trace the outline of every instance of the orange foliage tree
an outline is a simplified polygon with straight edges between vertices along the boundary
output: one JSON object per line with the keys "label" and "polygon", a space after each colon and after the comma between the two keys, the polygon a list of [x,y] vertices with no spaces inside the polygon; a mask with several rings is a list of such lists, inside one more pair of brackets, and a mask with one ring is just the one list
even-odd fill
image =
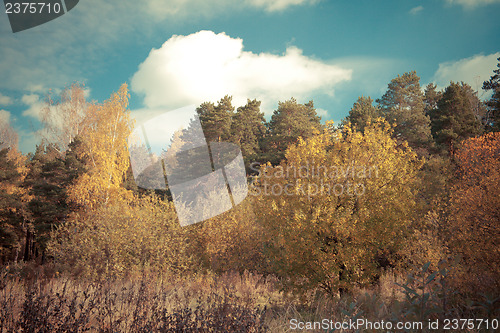
{"label": "orange foliage tree", "polygon": [[451,214],[449,224],[449,230],[451,238],[450,245],[452,250],[457,252],[463,257],[466,269],[464,275],[468,290],[472,290],[470,283],[474,284],[479,288],[494,288],[498,291],[500,287],[499,281],[500,271],[500,132],[495,132],[466,140],[454,156],[458,167],[458,182],[453,186],[451,201]]}

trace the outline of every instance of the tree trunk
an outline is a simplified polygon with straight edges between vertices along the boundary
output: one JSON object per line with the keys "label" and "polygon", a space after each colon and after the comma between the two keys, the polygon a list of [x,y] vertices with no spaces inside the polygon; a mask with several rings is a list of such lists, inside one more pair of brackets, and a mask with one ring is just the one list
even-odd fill
{"label": "tree trunk", "polygon": [[31,232],[27,228],[25,242],[24,261],[26,262],[30,260],[31,258],[31,251],[32,245],[31,247],[32,237]]}

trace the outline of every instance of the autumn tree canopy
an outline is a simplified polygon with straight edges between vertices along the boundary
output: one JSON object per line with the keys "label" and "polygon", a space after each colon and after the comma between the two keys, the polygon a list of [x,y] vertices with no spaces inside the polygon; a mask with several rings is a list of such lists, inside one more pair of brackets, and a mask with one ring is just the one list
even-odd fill
{"label": "autumn tree canopy", "polygon": [[[457,174],[458,178],[452,190],[451,207],[451,214],[449,218],[449,227],[450,245],[453,250],[459,253],[464,257],[466,270],[464,280],[478,288],[485,288],[491,291],[499,288],[498,276],[500,276],[500,215],[500,132],[492,132],[476,138],[471,138],[465,141],[462,146],[453,156],[458,166]],[[482,282],[481,279],[488,279]]]}
{"label": "autumn tree canopy", "polygon": [[126,194],[126,190],[121,186],[123,182],[130,163],[127,145],[127,140],[133,128],[133,122],[130,117],[130,113],[127,109],[129,96],[126,83],[117,92],[112,94],[111,98],[101,104],[92,104],[88,106],[85,122],[86,130],[78,136],[81,142],[76,155],[87,163],[88,171],[77,179],[73,186],[71,186],[68,193],[70,200],[84,207],[93,208],[103,205],[107,205],[110,201],[122,200]]}
{"label": "autumn tree canopy", "polygon": [[392,137],[392,127],[381,119],[367,125],[364,133],[355,131],[347,124],[342,131],[335,131],[331,125],[323,132],[306,139],[301,139],[287,150],[286,159],[280,165],[263,167],[255,190],[260,194],[256,210],[264,232],[268,258],[273,258],[273,268],[281,276],[287,277],[286,281],[294,288],[307,290],[312,287],[320,287],[330,293],[335,293],[339,288],[344,290],[355,284],[365,284],[375,277],[379,268],[395,264],[399,249],[406,237],[415,203],[414,190],[411,185],[415,180],[417,169],[422,165],[415,153],[408,147],[398,148],[397,143]]}

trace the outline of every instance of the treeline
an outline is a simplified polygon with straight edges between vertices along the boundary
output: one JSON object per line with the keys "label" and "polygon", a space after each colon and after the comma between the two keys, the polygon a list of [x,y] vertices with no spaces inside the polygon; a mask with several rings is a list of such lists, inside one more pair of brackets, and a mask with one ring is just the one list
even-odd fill
{"label": "treeline", "polygon": [[241,147],[251,184],[249,196],[234,209],[198,224],[181,229],[167,191],[150,191],[138,188],[133,179],[126,142],[135,125],[127,109],[128,93],[125,84],[104,103],[85,102],[82,86],[74,85],[66,89],[56,101],[49,97],[42,113],[42,140],[35,152],[23,157],[13,146],[0,150],[0,240],[2,265],[23,261],[52,266],[55,271],[95,279],[124,276],[146,270],[162,274],[184,274],[204,272],[249,271],[278,276],[284,287],[300,293],[320,288],[330,294],[376,283],[381,274],[389,268],[403,273],[411,266],[432,262],[435,269],[444,262],[455,263],[450,283],[463,293],[498,291],[500,271],[499,235],[500,207],[500,149],[499,68],[483,88],[494,91],[491,99],[484,104],[468,84],[451,82],[443,92],[430,83],[423,91],[416,72],[406,73],[391,80],[386,93],[375,101],[368,97],[360,97],[337,128],[330,122],[322,124],[312,101],[302,105],[292,98],[281,103],[267,122],[257,100],[248,100],[246,105],[235,108],[229,95],[216,103],[206,102],[197,108],[207,142],[233,142]]}

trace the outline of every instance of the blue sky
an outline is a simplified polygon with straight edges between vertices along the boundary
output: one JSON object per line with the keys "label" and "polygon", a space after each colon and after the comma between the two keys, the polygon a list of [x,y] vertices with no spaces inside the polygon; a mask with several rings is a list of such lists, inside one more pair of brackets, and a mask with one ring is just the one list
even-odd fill
{"label": "blue sky", "polygon": [[249,98],[263,100],[262,108],[269,116],[280,101],[294,97],[301,103],[313,99],[324,120],[332,119],[337,122],[345,116],[359,95],[368,95],[375,99],[382,95],[391,79],[410,70],[416,70],[422,85],[433,82],[444,88],[450,80],[467,82],[479,90],[482,82],[490,77],[500,55],[500,0],[368,1],[301,0],[213,0],[133,0],[111,1],[82,0],[75,8],[58,19],[25,31],[12,33],[4,10],[0,15],[0,121],[9,122],[20,135],[20,149],[24,152],[33,151],[38,139],[37,135],[39,111],[49,90],[56,92],[75,81],[86,83],[89,100],[103,101],[124,82],[128,83],[131,93],[130,108],[137,119],[142,122],[155,114],[208,100],[217,101],[226,94],[234,95],[234,106],[240,106]]}

